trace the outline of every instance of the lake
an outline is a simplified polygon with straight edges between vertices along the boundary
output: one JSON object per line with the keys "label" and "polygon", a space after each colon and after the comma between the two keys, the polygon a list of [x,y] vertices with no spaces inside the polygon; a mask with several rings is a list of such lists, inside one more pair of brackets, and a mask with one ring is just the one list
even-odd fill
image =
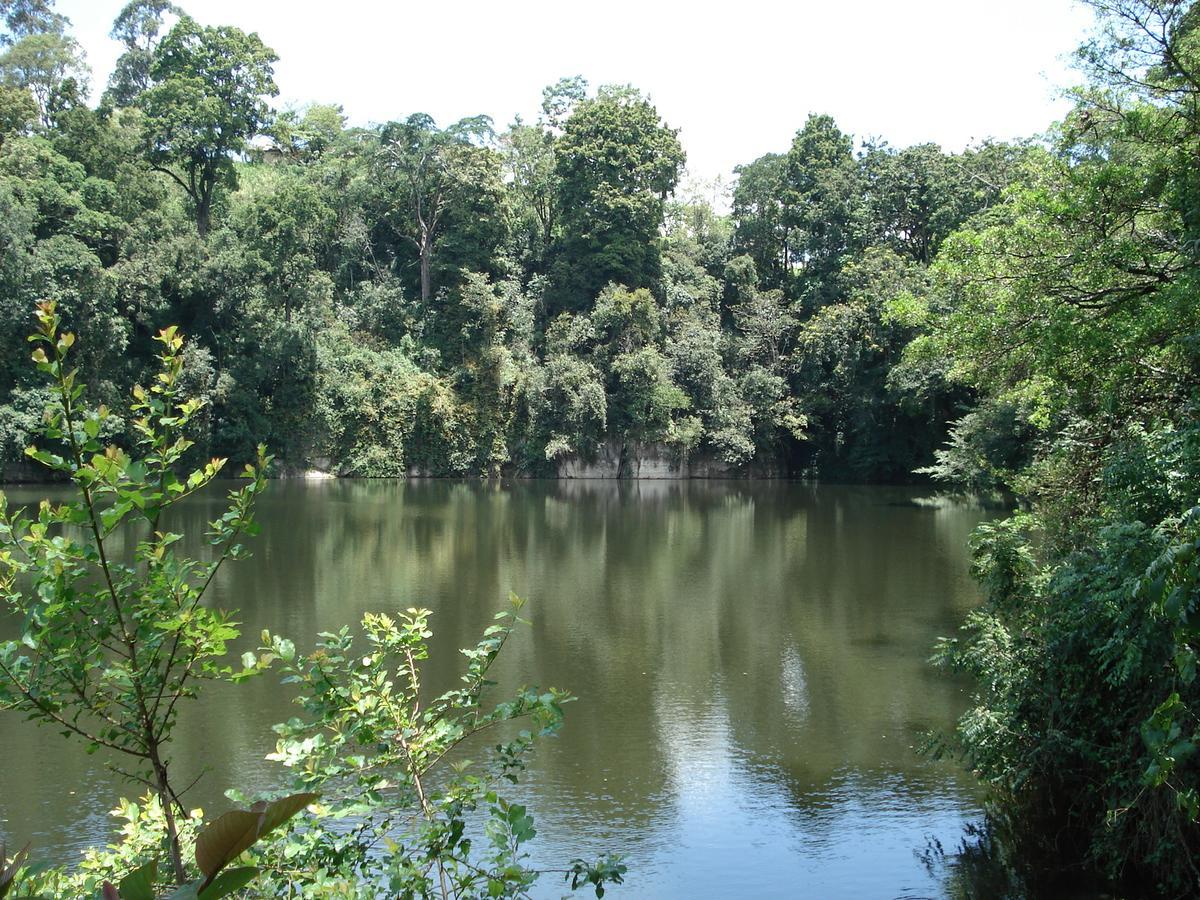
{"label": "lake", "polygon": [[[512,793],[526,800],[538,823],[537,858],[548,865],[616,850],[627,857],[627,884],[607,896],[671,898],[938,897],[945,868],[927,863],[931,846],[956,847],[966,824],[981,819],[979,789],[962,770],[916,753],[927,732],[949,729],[966,704],[966,686],[927,664],[935,638],[953,632],[979,596],[968,575],[967,537],[988,514],[973,504],[932,499],[929,489],[734,481],[546,482],[286,481],[273,483],[259,506],[263,534],[252,542],[253,560],[228,565],[214,587],[214,603],[240,608],[246,636],[268,627],[308,649],[317,633],[357,622],[363,613],[424,606],[434,611],[431,679],[449,687],[462,660],[453,650],[473,643],[512,590],[527,599],[531,626],[517,632],[497,667],[501,686],[554,685],[575,692],[562,735],[541,745],[527,783]],[[34,840],[36,858],[74,859],[82,847],[111,837],[115,800],[138,792],[55,731],[0,713],[0,835],[15,843]],[[280,786],[287,777],[263,756],[275,747],[271,725],[294,714],[289,692],[269,675],[241,686],[215,686],[185,712],[173,751],[178,784],[205,773],[186,801],[217,814],[228,806],[222,791]],[[204,523],[223,508],[219,493],[189,501],[169,525],[190,535],[186,550],[200,556]],[[13,503],[31,502],[44,488],[9,488]],[[560,896],[560,882],[546,882],[538,894]]]}

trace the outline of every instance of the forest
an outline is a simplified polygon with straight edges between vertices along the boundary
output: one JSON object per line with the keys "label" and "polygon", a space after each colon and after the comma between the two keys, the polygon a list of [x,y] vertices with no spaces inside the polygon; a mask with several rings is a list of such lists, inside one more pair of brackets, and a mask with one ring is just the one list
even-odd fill
{"label": "forest", "polygon": [[[1098,24],[1078,53],[1072,112],[1037,137],[948,152],[931,143],[899,148],[843,132],[830,114],[809,114],[791,141],[739,166],[730,192],[686,181],[681,138],[638,87],[564,77],[545,88],[537,120],[438,122],[416,110],[371,127],[351,126],[339,106],[274,109],[276,55],[255,33],[201,25],[168,0],[132,0],[112,26],[125,50],[108,85],[92,85],[69,23],[48,0],[3,0],[0,73],[0,460],[20,474],[28,447],[45,437],[47,405],[76,403],[62,358],[87,375],[86,401],[103,410],[127,408],[132,386],[164,378],[171,397],[186,396],[191,440],[178,448],[135,416],[98,413],[86,440],[149,446],[171,465],[226,457],[262,485],[269,447],[274,472],[324,471],[340,476],[559,476],[569,464],[644,454],[703,464],[707,473],[878,483],[915,481],[1005,499],[1018,511],[977,529],[971,548],[984,603],[936,651],[940,665],[971,678],[974,700],[955,733],[936,737],[929,751],[962,760],[988,789],[994,839],[1005,843],[1010,896],[1033,896],[1084,874],[1124,896],[1188,896],[1200,891],[1200,687],[1197,682],[1200,522],[1200,11],[1182,0],[1088,0]],[[373,639],[392,648],[425,632],[421,620],[373,624]],[[547,694],[510,711],[554,719],[557,701]],[[599,885],[616,870],[580,864],[574,875]],[[28,358],[31,330],[60,355]],[[288,660],[323,703],[314,672]],[[33,454],[79,482],[69,463]]]}
{"label": "forest", "polygon": [[[80,358],[111,405],[154,364],[153,335],[171,323],[190,336],[188,370],[196,395],[207,401],[199,452],[246,461],[261,440],[295,471],[320,464],[341,476],[554,474],[565,457],[592,458],[602,446],[654,445],[669,458],[702,457],[726,472],[769,471],[859,481],[909,480],[977,402],[977,392],[936,359],[901,356],[925,326],[893,309],[927,302],[933,290],[929,267],[946,237],[1049,164],[1044,148],[994,144],[951,155],[932,145],[860,147],[828,115],[809,116],[792,143],[739,166],[736,187],[714,207],[702,186],[680,193],[685,157],[678,136],[639,89],[564,78],[545,89],[539,120],[500,126],[482,117],[440,124],[418,111],[372,128],[347,127],[339,107],[272,110],[274,53],[256,36],[181,20],[168,2],[130,5],[112,31],[127,48],[97,107],[88,106],[86,74],[63,19],[13,6],[3,65],[3,297],[0,427],[4,460],[19,461],[46,400],[20,354],[36,300],[51,299],[84,340]],[[998,465],[1016,448],[992,449]]]}

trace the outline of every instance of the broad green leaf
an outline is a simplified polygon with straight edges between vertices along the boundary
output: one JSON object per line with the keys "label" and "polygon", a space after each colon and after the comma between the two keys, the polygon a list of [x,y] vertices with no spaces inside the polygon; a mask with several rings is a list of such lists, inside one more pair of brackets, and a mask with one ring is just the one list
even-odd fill
{"label": "broad green leaf", "polygon": [[195,852],[197,864],[206,877],[202,889],[209,886],[220,871],[264,835],[283,824],[319,796],[314,793],[299,793],[268,803],[259,801],[249,811],[237,810],[224,814],[203,830],[197,839]]}
{"label": "broad green leaf", "polygon": [[126,875],[119,883],[119,893],[121,900],[155,900],[154,884],[157,876],[157,862],[153,860]]}
{"label": "broad green leaf", "polygon": [[241,867],[221,872],[208,887],[199,892],[198,900],[216,900],[230,895],[248,885],[259,873],[259,869],[255,867]]}

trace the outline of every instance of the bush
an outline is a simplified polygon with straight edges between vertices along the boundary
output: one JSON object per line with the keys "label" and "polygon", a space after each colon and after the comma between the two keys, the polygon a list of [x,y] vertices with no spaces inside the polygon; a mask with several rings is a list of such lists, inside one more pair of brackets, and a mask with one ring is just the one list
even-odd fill
{"label": "bush", "polygon": [[945,666],[972,675],[978,686],[973,706],[960,722],[955,745],[969,765],[988,783],[1006,816],[1019,821],[1025,859],[1055,870],[1096,869],[1109,878],[1172,895],[1200,892],[1200,874],[1193,860],[1200,847],[1199,685],[1195,679],[1199,632],[1194,621],[1200,601],[1200,505],[1163,517],[1170,500],[1176,507],[1197,488],[1181,458],[1192,441],[1169,430],[1114,445],[1105,468],[1103,514],[1079,525],[1071,541],[1046,541],[1036,517],[1023,515],[979,528],[974,539],[974,573],[985,589],[985,604],[969,617],[962,639],[942,643],[938,657]]}
{"label": "bush", "polygon": [[[50,381],[53,398],[40,432],[50,449],[29,447],[26,455],[73,482],[78,499],[55,506],[44,500],[34,515],[9,510],[0,492],[0,599],[22,623],[20,639],[0,643],[0,707],[16,709],[85,743],[90,752],[104,746],[119,755],[125,776],[152,787],[163,809],[169,858],[177,883],[187,880],[176,817],[183,812],[166,754],[182,701],[194,697],[201,683],[231,677],[222,657],[238,632],[230,614],[204,606],[205,593],[223,562],[245,556],[242,541],[257,530],[252,516],[256,495],[264,488],[268,458],[260,447],[257,463],[246,468],[247,486],[231,492],[229,510],[209,526],[214,558],[206,563],[178,556],[175,546],[182,536],[165,530],[163,513],[209,484],[223,468],[224,460],[213,460],[181,478],[175,470],[191,446],[185,431],[202,402],[180,396],[183,340],[173,327],[161,332],[161,371],[150,389],[136,388],[129,412],[143,455],[134,458],[117,445],[103,443],[115,417],[104,405],[90,410],[83,402],[85,388],[67,362],[76,337],[61,330],[54,302],[40,304],[33,360]],[[129,562],[113,549],[122,541],[135,548]]]}

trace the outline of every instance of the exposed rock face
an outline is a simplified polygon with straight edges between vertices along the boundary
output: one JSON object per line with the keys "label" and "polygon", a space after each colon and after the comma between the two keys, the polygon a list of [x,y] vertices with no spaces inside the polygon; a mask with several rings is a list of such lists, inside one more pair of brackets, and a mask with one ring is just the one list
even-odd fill
{"label": "exposed rock face", "polygon": [[[559,479],[615,479],[762,478],[779,478],[788,476],[785,468],[776,460],[754,460],[746,466],[733,467],[706,453],[697,453],[684,457],[668,445],[659,443],[626,443],[611,439],[602,445],[591,459],[573,455],[559,460],[556,474]],[[301,465],[279,464],[274,471],[275,478],[335,479],[340,475],[332,460],[326,457],[316,457]],[[55,480],[47,470],[37,465],[21,461],[4,464],[0,471],[0,483],[44,483]],[[413,478],[432,477],[432,473],[417,467],[409,467],[406,474]]]}
{"label": "exposed rock face", "polygon": [[622,451],[624,445],[613,441],[607,441],[600,445],[594,457],[589,459],[574,455],[564,457],[559,461],[557,477],[570,479],[576,478],[591,479],[620,477]]}
{"label": "exposed rock face", "polygon": [[328,457],[316,457],[308,460],[303,464],[277,462],[272,468],[272,477],[283,479],[324,479],[337,478],[338,474],[333,467],[332,462]]}
{"label": "exposed rock face", "polygon": [[746,466],[731,466],[705,453],[697,453],[685,457],[664,443],[627,443],[611,440],[601,445],[595,456],[589,459],[577,456],[567,457],[559,461],[557,475],[561,479],[669,479],[754,477],[761,478],[782,477],[787,473],[774,461],[754,461]]}

